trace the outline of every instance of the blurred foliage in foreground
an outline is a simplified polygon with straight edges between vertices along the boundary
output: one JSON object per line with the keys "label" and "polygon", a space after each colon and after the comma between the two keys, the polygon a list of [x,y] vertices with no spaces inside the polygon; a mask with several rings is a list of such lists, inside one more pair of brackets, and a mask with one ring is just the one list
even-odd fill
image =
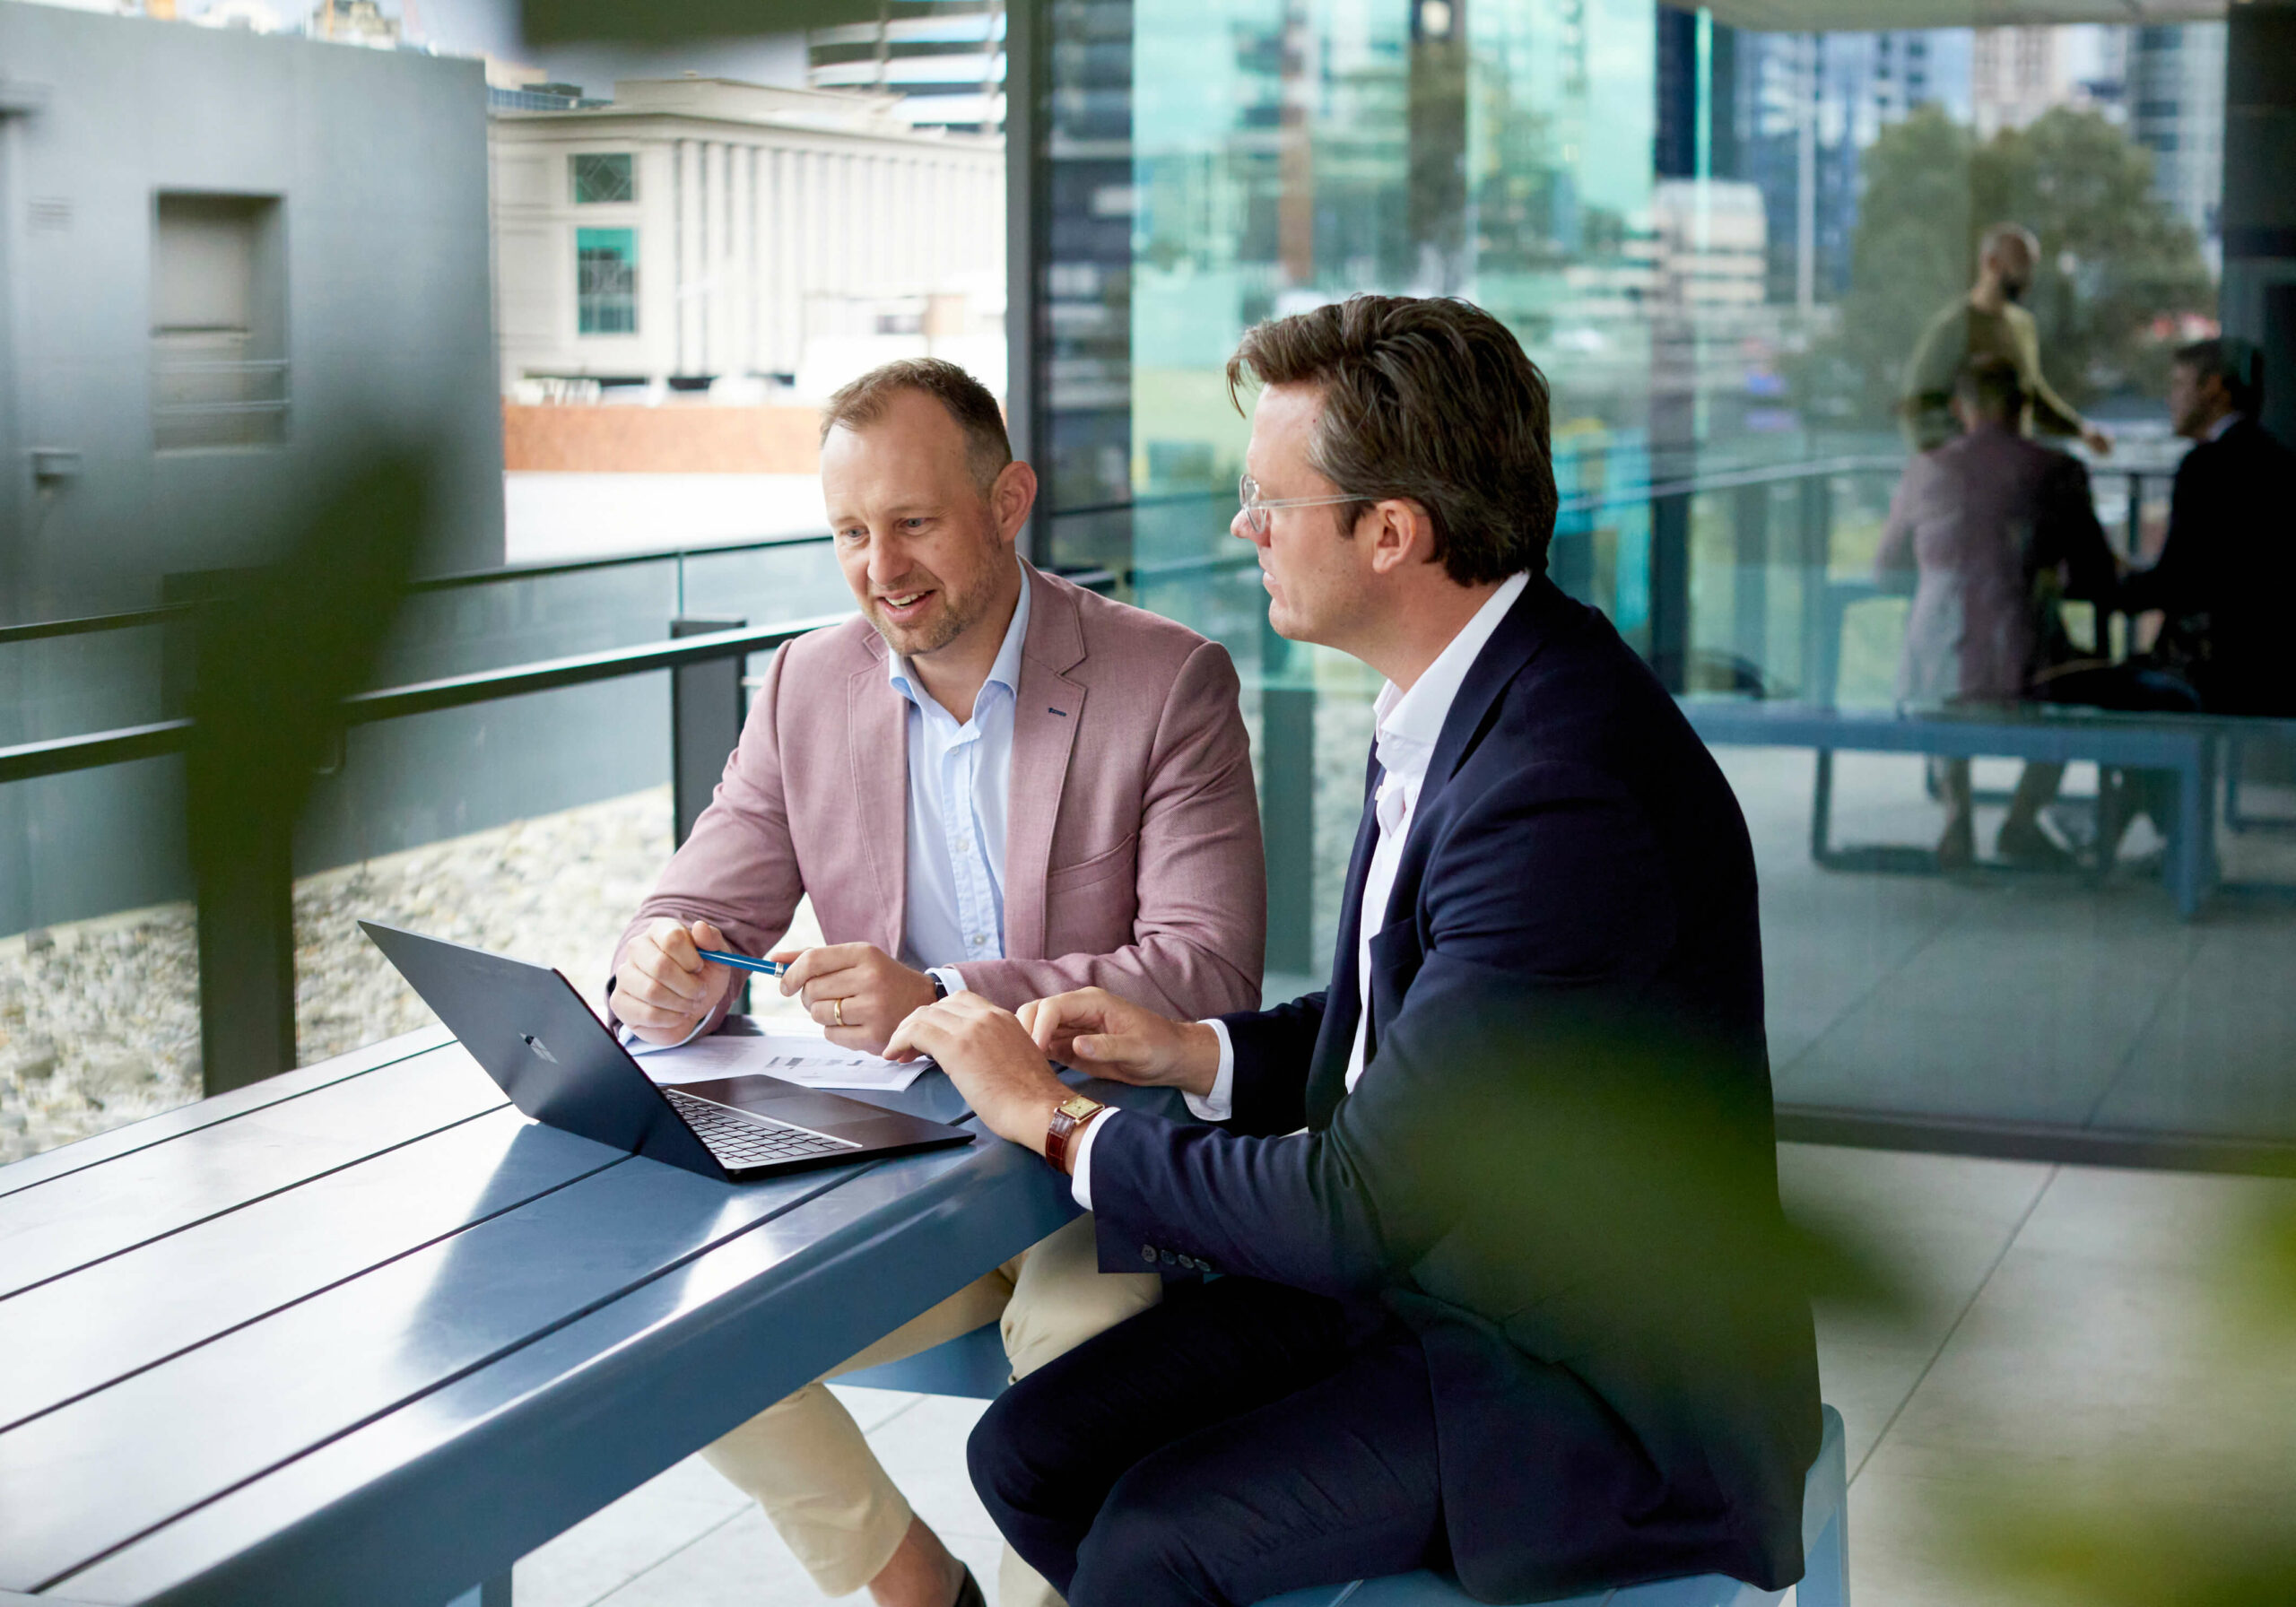
{"label": "blurred foliage in foreground", "polygon": [[2296,1191],[2284,1191],[2234,1230],[2218,1254],[2210,1387],[2257,1408],[2248,1445],[2223,1446],[2222,1477],[2209,1506],[2170,1487],[2161,1470],[2133,1455],[2084,1469],[2077,1494],[2011,1476],[1994,1481],[1947,1515],[1966,1548],[1964,1561],[1972,1578],[2014,1587],[2031,1600],[2064,1602],[2070,1607],[2256,1607],[2296,1603]]}

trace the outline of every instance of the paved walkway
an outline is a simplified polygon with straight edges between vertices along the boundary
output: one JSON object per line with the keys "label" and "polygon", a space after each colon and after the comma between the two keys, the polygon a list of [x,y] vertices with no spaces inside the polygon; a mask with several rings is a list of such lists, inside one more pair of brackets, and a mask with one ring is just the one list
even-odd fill
{"label": "paved walkway", "polygon": [[[1956,1607],[2018,1598],[1956,1570],[1968,1550],[1952,1526],[1963,1504],[1987,1502],[1998,1479],[2034,1476],[2059,1489],[2104,1479],[2107,1467],[2143,1466],[2152,1488],[2200,1517],[2254,1498],[2256,1472],[2243,1455],[2285,1459],[2284,1426],[2296,1419],[2296,1365],[2263,1377],[2228,1363],[2215,1287],[2224,1240],[2261,1203],[2296,1199],[2296,1183],[2046,1166],[1790,1145],[1780,1151],[1788,1201],[1845,1225],[1900,1272],[1918,1298],[1908,1319],[1886,1325],[1838,1312],[1820,1315],[1823,1393],[1844,1414],[1849,1437],[1853,1598],[1863,1607]],[[683,1463],[523,1561],[516,1576],[518,1607],[794,1607],[822,1599],[757,1513],[696,1457]],[[996,1537],[965,1480],[961,1452],[980,1403],[860,1390],[844,1392],[881,1455],[916,1505],[993,1591]]]}

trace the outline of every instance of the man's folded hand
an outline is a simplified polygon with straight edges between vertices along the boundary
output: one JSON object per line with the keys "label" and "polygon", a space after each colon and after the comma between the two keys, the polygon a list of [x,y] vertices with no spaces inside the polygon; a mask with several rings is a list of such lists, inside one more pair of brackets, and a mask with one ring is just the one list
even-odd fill
{"label": "man's folded hand", "polygon": [[614,1016],[649,1043],[675,1044],[686,1038],[715,1005],[730,975],[725,967],[702,960],[699,950],[728,948],[721,931],[707,921],[686,924],[667,916],[648,923],[629,942],[616,974],[612,1003]]}
{"label": "man's folded hand", "polygon": [[823,1026],[830,1042],[881,1055],[896,1029],[911,1012],[934,1002],[932,978],[902,964],[871,943],[851,942],[776,952],[771,958],[791,962],[779,985],[784,996],[802,995],[812,1020]]}
{"label": "man's folded hand", "polygon": [[957,994],[910,1014],[895,1031],[885,1053],[900,1061],[928,1054],[952,1079],[973,1112],[994,1133],[1043,1154],[1054,1108],[1070,1094],[1013,1014],[970,992]]}
{"label": "man's folded hand", "polygon": [[1202,1023],[1175,1021],[1096,987],[1073,991],[1023,1004],[1018,1018],[1043,1055],[1093,1075],[1141,1086],[1170,1086],[1202,1097],[1213,1091],[1221,1055],[1217,1034]]}

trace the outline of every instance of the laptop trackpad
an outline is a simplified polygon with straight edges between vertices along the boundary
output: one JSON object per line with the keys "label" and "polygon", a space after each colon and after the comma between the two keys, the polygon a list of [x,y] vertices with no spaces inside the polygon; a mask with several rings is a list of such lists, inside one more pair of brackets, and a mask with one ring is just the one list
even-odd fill
{"label": "laptop trackpad", "polygon": [[891,1141],[914,1133],[919,1118],[762,1074],[676,1084],[687,1094],[753,1114],[866,1144]]}

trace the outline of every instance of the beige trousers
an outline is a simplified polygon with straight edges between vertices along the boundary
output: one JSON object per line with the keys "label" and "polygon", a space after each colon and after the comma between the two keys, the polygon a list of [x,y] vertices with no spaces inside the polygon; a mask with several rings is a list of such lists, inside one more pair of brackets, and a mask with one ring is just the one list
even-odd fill
{"label": "beige trousers", "polygon": [[[911,1524],[911,1508],[868,1448],[862,1432],[842,1403],[817,1379],[775,1404],[702,1451],[709,1464],[754,1498],[823,1594],[838,1597],[860,1589],[887,1564]],[[1015,1378],[1159,1301],[1161,1280],[1154,1274],[1099,1273],[1091,1217],[1069,1224],[831,1370],[825,1378],[904,1358],[997,1320]],[[1007,1546],[1000,1561],[999,1607],[1053,1607],[1061,1598]]]}

